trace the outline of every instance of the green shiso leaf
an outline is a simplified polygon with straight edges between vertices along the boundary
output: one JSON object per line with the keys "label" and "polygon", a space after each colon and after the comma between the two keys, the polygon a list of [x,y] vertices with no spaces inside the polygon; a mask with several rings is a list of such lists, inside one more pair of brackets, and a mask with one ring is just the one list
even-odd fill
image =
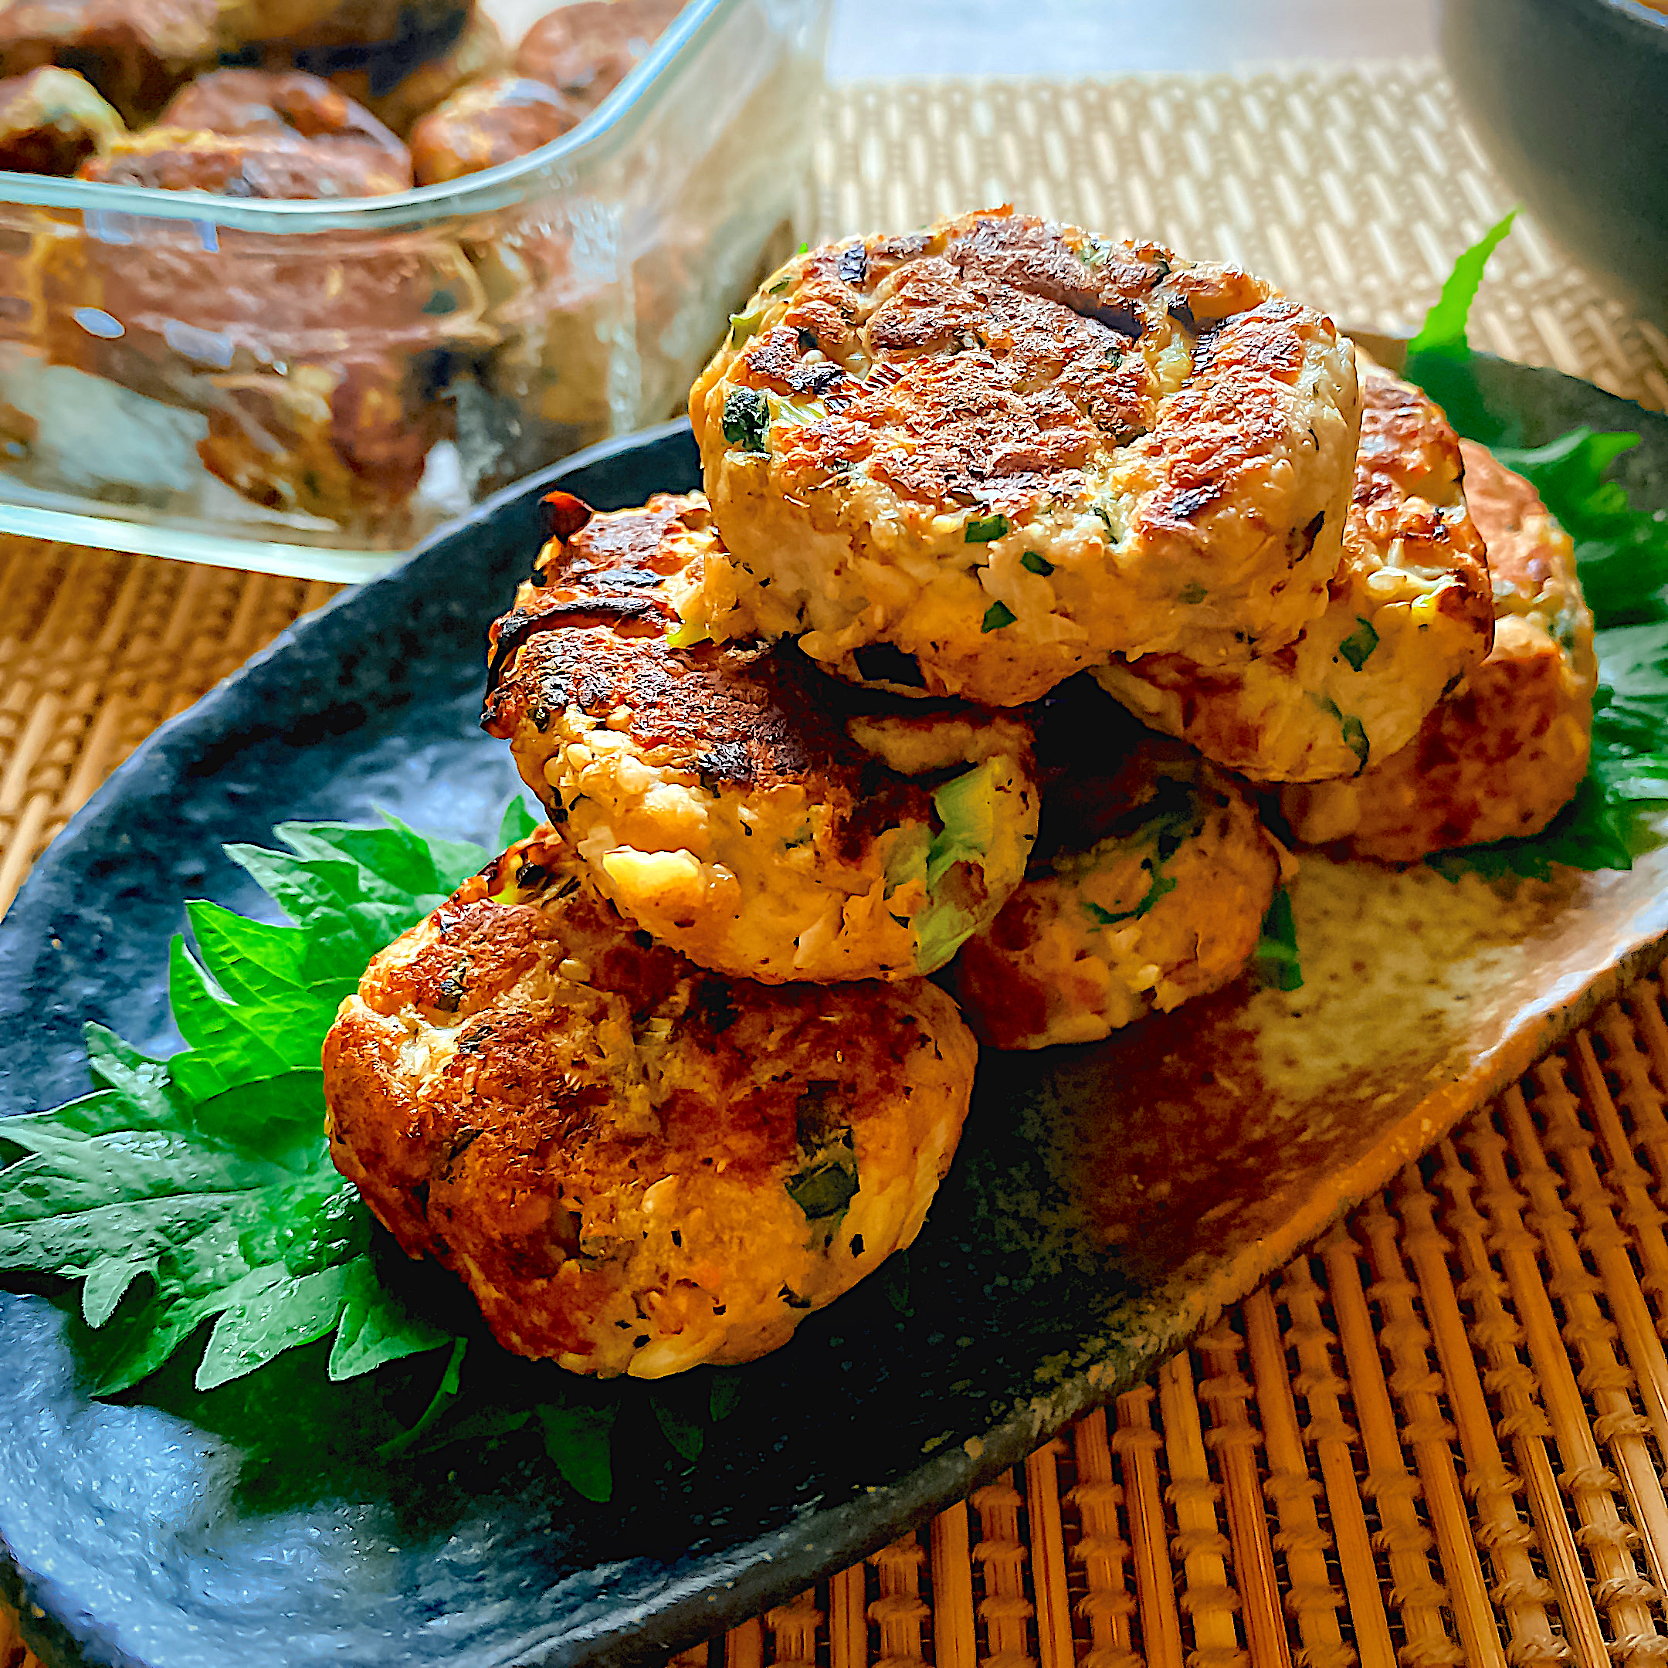
{"label": "green shiso leaf", "polygon": [[732,1371],[719,1370],[713,1376],[709,1393],[709,1418],[716,1423],[728,1417],[739,1407],[742,1397],[742,1382],[739,1374]]}
{"label": "green shiso leaf", "polygon": [[500,851],[507,850],[509,846],[529,837],[539,825],[540,819],[530,811],[524,798],[518,795],[507,804],[499,826],[497,845]]}
{"label": "green shiso leaf", "polygon": [[1601,433],[1579,427],[1536,449],[1512,449],[1499,444],[1505,425],[1488,407],[1474,372],[1466,332],[1468,314],[1489,256],[1509,230],[1510,214],[1460,257],[1440,299],[1409,346],[1404,373],[1441,403],[1459,433],[1494,448],[1502,463],[1527,477],[1574,543],[1578,575],[1594,619],[1600,671],[1589,773],[1571,804],[1538,836],[1437,854],[1427,861],[1450,878],[1469,872],[1546,878],[1554,865],[1590,870],[1631,867],[1634,856],[1654,841],[1646,820],[1668,806],[1668,514],[1639,509],[1609,472],[1620,457],[1641,442],[1637,432]]}
{"label": "green shiso leaf", "polygon": [[1496,449],[1501,462],[1527,477],[1573,540],[1584,593],[1598,625],[1604,629],[1668,619],[1668,516],[1634,509],[1623,486],[1605,476],[1616,460],[1641,442],[1637,433],[1597,433],[1583,426],[1546,446],[1530,450]]}
{"label": "green shiso leaf", "polygon": [[691,1465],[699,1459],[704,1445],[705,1431],[699,1413],[678,1404],[684,1400],[668,1387],[651,1394],[650,1403],[655,1419],[667,1441],[684,1462]]}
{"label": "green shiso leaf", "polygon": [[615,1407],[541,1405],[537,1410],[547,1452],[565,1480],[585,1499],[601,1504],[612,1497],[612,1476],[610,1454],[610,1433],[616,1412]]}
{"label": "green shiso leaf", "polygon": [[1467,332],[1469,311],[1480,286],[1489,257],[1510,232],[1517,210],[1513,208],[1475,243],[1460,254],[1418,333],[1409,341],[1409,359],[1429,353],[1461,358],[1470,354]]}
{"label": "green shiso leaf", "polygon": [[452,1335],[414,1314],[382,1287],[370,1251],[373,1220],[354,1189],[332,1167],[324,1137],[320,1049],[339,1002],[354,989],[368,955],[429,912],[487,859],[480,847],[424,838],[392,820],[379,829],[323,824],[280,829],[289,851],[232,848],[230,854],[260,881],[294,924],[273,926],[201,901],[186,906],[194,948],[178,937],[170,948],[170,1003],[185,1048],[166,1061],[150,1060],[101,1027],[86,1032],[93,1093],[56,1110],[6,1120],[0,1147],[0,1271],[63,1276],[81,1282],[81,1311],[90,1332],[91,1393],[106,1396],[138,1384],[208,1325],[194,1383],[205,1391],[250,1374],[287,1351],[331,1336],[330,1377],[341,1380],[450,1342]]}

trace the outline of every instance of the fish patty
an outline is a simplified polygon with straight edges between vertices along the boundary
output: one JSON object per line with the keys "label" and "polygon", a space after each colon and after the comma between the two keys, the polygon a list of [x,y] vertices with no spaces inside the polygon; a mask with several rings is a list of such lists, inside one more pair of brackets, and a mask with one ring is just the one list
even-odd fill
{"label": "fish patty", "polygon": [[913,1240],[954,1152],[970,1096],[977,1047],[948,996],[926,981],[770,987],[713,976],[631,928],[593,887],[587,867],[548,826],[516,845],[373,960],[326,1037],[324,1067],[332,1158],[410,1256],[433,1256],[463,1278],[504,1347],[582,1373],[656,1378],[700,1364],[748,1361],[784,1343],[804,1315],[832,1301]]}
{"label": "fish patty", "polygon": [[1344,529],[1344,562],[1330,584],[1327,610],[1290,645],[1220,669],[1205,669],[1179,654],[1115,660],[1095,673],[1102,686],[1151,727],[1185,740],[1211,759],[1258,781],[1309,781],[1356,775],[1409,744],[1436,703],[1488,655],[1493,639],[1493,612],[1485,546],[1467,510],[1459,441],[1440,408],[1419,389],[1375,370],[1362,376],[1362,419],[1351,506]]}
{"label": "fish patty", "polygon": [[515,67],[518,73],[552,86],[588,115],[652,49],[659,36],[683,8],[684,0],[571,0],[551,10],[532,24],[517,49]]}
{"label": "fish patty", "polygon": [[1280,805],[1296,838],[1307,844],[1346,842],[1353,855],[1411,863],[1432,852],[1539,833],[1571,798],[1588,770],[1597,671],[1592,618],[1581,593],[1571,540],[1542,504],[1533,486],[1472,441],[1462,441],[1469,509],[1487,548],[1495,619],[1493,650],[1462,687],[1435,708],[1411,743],[1354,779],[1283,789]]}
{"label": "fish patty", "polygon": [[733,554],[755,583],[758,624],[847,676],[1004,705],[1023,704],[1112,653],[1195,652],[1211,658],[1242,637],[1271,648],[1290,641],[1325,607],[1326,586],[1339,564],[1359,412],[1352,346],[1327,319],[1235,268],[1188,263],[1158,245],[1105,242],[1081,230],[1000,209],[946,219],[919,233],[829,244],[794,259],[764,283],[690,393],[690,411],[716,520]]}
{"label": "fish patty", "polygon": [[[1102,749],[1102,763],[1065,771],[1045,786],[1041,834],[1027,876],[992,924],[967,942],[953,965],[952,988],[979,1041],[1007,1051],[1097,1041],[1155,1010],[1166,1011],[1232,982],[1253,954],[1277,884],[1289,862],[1237,782],[1188,749],[1165,738],[1138,731]],[[1116,736],[1115,720],[1102,733]]]}
{"label": "fish patty", "polygon": [[[546,500],[555,531],[511,612],[495,623],[483,728],[510,741],[520,773],[591,866],[598,885],[629,918],[704,967],[766,982],[910,978],[943,966],[967,936],[992,919],[1022,877],[1038,818],[1029,727],[1016,717],[951,703],[898,703],[850,689],[820,672],[791,646],[729,636],[746,611],[733,605],[733,572],[703,497],[658,495],[645,507],[598,515],[568,494]],[[715,626],[728,641],[703,640]]]}
{"label": "fish patty", "polygon": [[506,74],[467,83],[418,119],[411,130],[411,151],[417,184],[426,185],[455,179],[524,156],[573,129],[584,114],[556,89],[521,76]]}
{"label": "fish patty", "polygon": [[410,152],[402,141],[365,108],[328,81],[304,72],[231,68],[199,76],[175,95],[161,114],[158,125],[187,131],[233,135],[264,134],[363,144],[376,151],[393,184],[377,185],[378,192],[408,189],[413,182]]}
{"label": "fish patty", "polygon": [[13,78],[50,64],[80,73],[134,127],[153,120],[176,86],[195,70],[212,66],[221,44],[220,0],[9,0],[0,6],[0,77]]}

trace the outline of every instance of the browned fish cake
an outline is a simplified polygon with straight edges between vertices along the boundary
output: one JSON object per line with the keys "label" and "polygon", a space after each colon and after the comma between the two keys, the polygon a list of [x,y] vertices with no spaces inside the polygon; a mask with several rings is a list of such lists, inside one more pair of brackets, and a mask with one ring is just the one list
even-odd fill
{"label": "browned fish cake", "polygon": [[432,1255],[462,1276],[504,1347],[584,1373],[655,1378],[699,1364],[749,1361],[785,1342],[804,1315],[832,1301],[913,1240],[955,1149],[970,1094],[977,1049],[948,996],[925,981],[770,987],[712,976],[629,926],[593,888],[586,867],[548,827],[517,845],[374,960],[328,1034],[323,1055],[332,1157],[410,1256]]}
{"label": "browned fish cake", "polygon": [[356,141],[375,149],[386,161],[389,179],[400,183],[377,187],[378,191],[406,189],[413,183],[410,154],[402,141],[371,113],[324,79],[298,71],[272,71],[232,68],[199,77],[175,95],[159,117],[159,125],[220,134],[263,134],[294,135],[304,140]]}
{"label": "browned fish cake", "polygon": [[1435,708],[1410,744],[1354,779],[1284,789],[1280,806],[1298,839],[1312,845],[1345,841],[1354,854],[1394,862],[1412,862],[1432,852],[1539,833],[1571,798],[1588,769],[1596,672],[1592,617],[1582,597],[1570,538],[1548,513],[1529,481],[1502,466],[1484,447],[1463,440],[1467,504],[1488,551],[1496,626],[1492,652],[1457,691]]}
{"label": "browned fish cake", "polygon": [[[451,409],[432,397],[425,364],[441,352],[478,348],[487,341],[480,284],[458,245],[438,235],[355,241],[343,233],[279,238],[187,221],[151,222],[135,244],[61,238],[45,248],[39,265],[46,347],[52,360],[204,415],[209,430],[197,449],[208,470],[257,503],[329,518],[342,526],[395,525],[420,482],[431,448],[449,433]],[[409,182],[409,161],[358,139],[279,132],[225,134],[157,128],[121,141],[80,170],[83,178],[247,197],[347,197],[403,189]]]}
{"label": "browned fish cake", "polygon": [[1235,665],[1206,669],[1181,654],[1115,660],[1095,672],[1103,687],[1149,726],[1185,740],[1215,761],[1260,781],[1312,781],[1355,774],[1407,745],[1438,700],[1486,657],[1493,640],[1493,612],[1484,544],[1466,509],[1459,441],[1436,403],[1412,386],[1377,371],[1362,377],[1362,422],[1352,501],[1344,533],[1344,562],[1330,584],[1327,610],[1292,643]]}
{"label": "browned fish cake", "polygon": [[682,9],[685,0],[574,0],[549,11],[529,28],[516,53],[516,71],[554,87],[586,114],[596,107],[647,53],[664,30]]}
{"label": "browned fish cake", "polygon": [[572,130],[584,113],[555,88],[513,73],[464,86],[416,122],[411,135],[412,153],[418,184],[433,184],[480,171],[526,154]]}
{"label": "browned fish cake", "polygon": [[[1185,747],[1094,712],[1090,703],[1066,702],[1073,757],[1046,779],[1040,835],[1025,879],[993,922],[965,944],[953,966],[952,987],[979,1041],[1006,1051],[1097,1041],[1155,1010],[1166,1011],[1225,986],[1240,974],[1256,946],[1286,859],[1238,783]],[[1044,720],[1044,749],[1059,754],[1061,739]]]}
{"label": "browned fish cake", "polygon": [[401,145],[398,156],[358,140],[333,137],[305,138],[294,132],[225,133],[156,127],[122,138],[82,165],[79,178],[162,190],[193,191],[250,199],[325,199],[366,197],[406,190],[411,186],[410,162]]}
{"label": "browned fish cake", "polygon": [[85,159],[116,142],[127,130],[120,116],[83,77],[72,71],[49,66],[0,82],[0,167],[12,171],[61,176],[73,175]]}
{"label": "browned fish cake", "polygon": [[1207,662],[1289,642],[1322,610],[1340,555],[1359,411],[1351,347],[1328,320],[1235,268],[1191,264],[1155,244],[1119,243],[1004,209],[963,215],[914,234],[847,241],[798,256],[763,284],[690,394],[690,409],[715,516],[736,559],[757,582],[754,610],[765,632],[798,636],[804,651],[847,674],[1005,705],[1025,702],[1112,653],[1182,652]]}
{"label": "browned fish cake", "polygon": [[511,612],[496,623],[484,727],[510,740],[522,776],[562,823],[604,892],[632,920],[700,964],[738,976],[773,981],[912,977],[943,965],[967,935],[992,918],[1021,876],[1037,822],[1028,728],[1015,718],[941,702],[924,708],[863,695],[826,677],[788,645],[696,640],[694,595],[709,614],[724,611],[727,561],[702,497],[658,495],[646,507],[593,516],[576,498],[552,495],[557,530]]}
{"label": "browned fish cake", "polygon": [[408,138],[417,119],[467,84],[505,74],[512,68],[512,54],[493,18],[473,5],[463,26],[448,46],[409,67],[389,72],[380,63],[330,70],[330,82],[369,109],[394,132]]}
{"label": "browned fish cake", "polygon": [[50,64],[82,74],[131,126],[151,121],[181,80],[214,62],[220,44],[218,0],[0,0],[0,77],[15,77]]}
{"label": "browned fish cake", "polygon": [[409,51],[425,42],[454,39],[463,29],[472,6],[469,0],[217,0],[220,50],[228,53],[266,46],[284,54],[309,52],[316,64],[333,52],[349,57],[364,56],[366,49],[396,44]]}

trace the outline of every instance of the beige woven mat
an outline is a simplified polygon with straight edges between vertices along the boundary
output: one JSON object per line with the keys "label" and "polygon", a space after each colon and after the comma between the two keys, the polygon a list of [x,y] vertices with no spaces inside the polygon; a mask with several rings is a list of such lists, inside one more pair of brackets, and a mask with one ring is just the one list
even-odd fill
{"label": "beige woven mat", "polygon": [[[1600,1019],[1153,1379],[925,1529],[711,1646],[722,1668],[805,1662],[828,1668],[1037,1668],[1422,1667],[1428,1664],[1658,1664],[1668,1658],[1668,1503],[1661,1482],[1668,1445],[1668,1216],[1668,990],[1651,980]],[[1192,255],[1238,259],[1361,328],[1412,328],[1457,252],[1510,203],[1474,147],[1435,68],[1418,64],[1351,72],[1099,82],[848,86],[833,93],[819,150],[813,235],[920,222],[941,211],[1004,200],[1104,229],[1153,235]],[[19,545],[0,557],[0,909],[47,838],[154,725],[192,700],[330,588],[115,555]],[[1581,375],[1642,403],[1668,407],[1668,341],[1606,301],[1522,219],[1474,310],[1477,345]],[[0,1615],[0,1668],[24,1660]]]}

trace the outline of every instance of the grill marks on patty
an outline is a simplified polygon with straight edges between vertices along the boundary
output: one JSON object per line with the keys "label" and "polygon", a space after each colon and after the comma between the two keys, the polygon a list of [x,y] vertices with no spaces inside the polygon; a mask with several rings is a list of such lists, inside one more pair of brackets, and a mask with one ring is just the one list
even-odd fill
{"label": "grill marks on patty", "polygon": [[806,266],[784,318],[745,351],[748,381],[793,398],[823,397],[829,418],[799,427],[785,446],[790,471],[828,474],[862,462],[899,491],[922,500],[1021,506],[1049,491],[1081,491],[1081,471],[1106,447],[1127,444],[1148,425],[1160,390],[1138,345],[1153,329],[1173,330],[1172,312],[1156,293],[1170,271],[1168,260],[1133,246],[1093,246],[1094,265],[1040,220],[985,218],[942,239],[883,240],[821,251]]}
{"label": "grill marks on patty", "polygon": [[701,501],[658,495],[645,509],[592,517],[540,553],[541,590],[493,626],[492,683],[482,721],[489,733],[510,738],[529,720],[542,732],[553,714],[575,706],[599,724],[617,720],[643,757],[693,774],[708,786],[763,790],[792,785],[836,809],[842,855],[854,854],[887,827],[932,818],[930,788],[898,775],[852,742],[845,720],[875,701],[819,671],[790,644],[728,643],[672,648],[665,636],[679,621],[663,582],[691,560],[686,536],[709,522]]}
{"label": "grill marks on patty", "polygon": [[1363,417],[1345,549],[1351,552],[1366,544],[1383,551],[1399,548],[1399,566],[1443,571],[1454,580],[1436,594],[1437,611],[1475,632],[1486,655],[1493,639],[1494,595],[1490,572],[1493,559],[1468,512],[1460,487],[1464,469],[1458,438],[1446,422],[1432,422],[1430,401],[1420,390],[1388,376],[1370,375],[1362,379]]}

